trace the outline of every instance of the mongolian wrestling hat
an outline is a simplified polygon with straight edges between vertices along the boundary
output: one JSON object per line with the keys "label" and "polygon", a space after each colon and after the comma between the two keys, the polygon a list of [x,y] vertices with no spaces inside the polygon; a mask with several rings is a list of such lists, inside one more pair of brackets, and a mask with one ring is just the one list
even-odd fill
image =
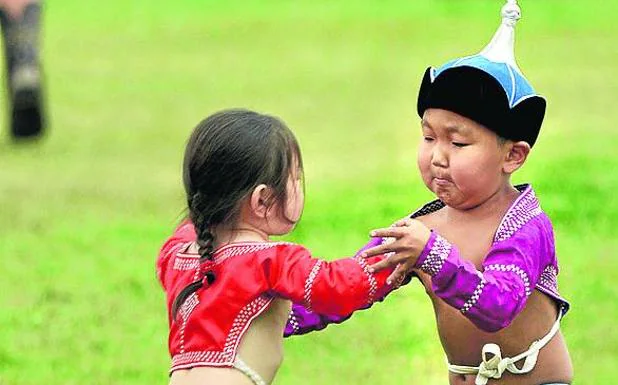
{"label": "mongolian wrestling hat", "polygon": [[504,138],[519,141],[526,141],[531,147],[535,143],[545,114],[546,102],[544,98],[536,93],[515,62],[514,47],[515,24],[521,18],[521,12],[516,0],[508,0],[501,10],[502,22],[490,43],[478,54],[453,60],[438,68],[429,67],[426,71],[420,88],[417,105],[418,114],[422,117],[427,108],[438,108],[451,111],[476,121]]}

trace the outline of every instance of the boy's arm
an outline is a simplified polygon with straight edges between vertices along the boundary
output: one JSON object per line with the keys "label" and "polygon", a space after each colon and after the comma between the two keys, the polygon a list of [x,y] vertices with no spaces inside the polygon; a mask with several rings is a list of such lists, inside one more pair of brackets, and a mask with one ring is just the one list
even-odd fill
{"label": "boy's arm", "polygon": [[432,288],[436,295],[452,306],[458,309],[479,328],[485,331],[494,332],[508,326],[524,307],[529,296],[534,289],[543,267],[542,262],[547,261],[553,251],[553,240],[546,232],[542,218],[535,218],[507,239],[494,243],[482,265],[481,271],[477,270],[474,264],[462,258],[457,248],[439,235],[433,232],[423,251],[414,265],[432,277]]}

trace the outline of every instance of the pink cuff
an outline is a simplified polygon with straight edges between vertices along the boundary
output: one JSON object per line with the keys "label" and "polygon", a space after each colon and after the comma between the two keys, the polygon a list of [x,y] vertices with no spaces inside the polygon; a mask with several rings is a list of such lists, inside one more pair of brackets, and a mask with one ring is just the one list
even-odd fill
{"label": "pink cuff", "polygon": [[452,249],[452,245],[445,239],[432,230],[429,239],[426,244],[415,264],[414,267],[419,269],[433,277],[442,270],[442,268]]}

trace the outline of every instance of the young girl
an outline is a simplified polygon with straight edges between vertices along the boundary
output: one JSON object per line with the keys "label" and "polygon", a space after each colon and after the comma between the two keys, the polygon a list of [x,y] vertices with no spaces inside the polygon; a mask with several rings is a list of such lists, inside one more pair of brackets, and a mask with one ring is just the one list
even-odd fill
{"label": "young girl", "polygon": [[319,313],[343,316],[370,304],[391,289],[385,282],[389,272],[369,273],[365,259],[350,258],[329,262],[312,258],[308,250],[297,244],[269,241],[270,236],[288,234],[300,218],[304,203],[301,152],[292,132],[277,118],[245,110],[229,110],[216,113],[200,123],[190,137],[185,154],[183,176],[190,218],[181,224],[163,246],[157,261],[157,273],[166,293],[169,316],[169,349],[172,360],[170,383],[175,385],[206,384],[232,385],[267,384],[272,381],[283,358],[282,347],[283,331],[293,301]]}
{"label": "young girl", "polygon": [[[427,70],[419,92],[418,105],[423,139],[418,148],[418,166],[424,183],[438,198],[390,228],[376,230],[372,234],[375,238],[364,252],[364,256],[392,253],[388,258],[371,266],[373,272],[389,266],[398,266],[389,279],[399,281],[410,271],[420,279],[433,303],[439,335],[448,360],[449,380],[450,385],[494,384],[513,385],[566,384],[572,381],[573,375],[571,362],[565,342],[559,330],[561,317],[568,311],[569,304],[558,292],[557,281],[558,267],[551,221],[543,211],[531,185],[512,186],[510,176],[522,166],[537,138],[545,112],[545,100],[536,94],[515,63],[513,52],[513,27],[519,16],[519,8],[511,0],[503,10],[503,23],[489,47],[479,54],[451,61],[439,68]],[[288,334],[322,328],[326,323],[339,320],[312,316],[298,326],[288,328]],[[305,314],[301,305],[295,305],[294,314]]]}

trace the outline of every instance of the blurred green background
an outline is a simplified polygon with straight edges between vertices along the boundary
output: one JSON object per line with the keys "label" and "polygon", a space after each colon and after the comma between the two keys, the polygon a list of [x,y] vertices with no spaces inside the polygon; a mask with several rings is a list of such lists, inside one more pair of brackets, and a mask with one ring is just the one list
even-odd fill
{"label": "blurred green background", "polygon": [[[166,318],[163,295],[153,272],[158,248],[177,222],[183,209],[180,169],[184,143],[194,125],[210,113],[225,107],[246,107],[281,116],[298,135],[305,156],[307,201],[303,221],[289,239],[306,244],[315,254],[329,258],[351,254],[366,241],[369,229],[389,224],[432,198],[423,186],[415,166],[415,148],[421,134],[415,111],[416,95],[425,67],[479,51],[489,41],[499,22],[501,0],[265,1],[91,1],[55,0],[45,2],[44,54],[51,125],[50,134],[41,144],[13,145],[6,131],[6,110],[2,107],[0,153],[0,384],[166,384],[168,367]],[[618,88],[617,1],[522,0],[523,18],[518,28],[517,51],[520,68],[550,103],[541,136],[526,166],[514,177],[515,182],[531,181],[555,226],[561,268],[560,288],[574,306],[562,325],[575,365],[577,384],[612,383],[617,374],[618,329],[613,325],[618,314],[617,219],[618,158],[614,153],[618,144]],[[380,304],[320,333],[286,340],[286,357],[275,384],[445,384],[446,370],[429,301],[417,281]]]}

